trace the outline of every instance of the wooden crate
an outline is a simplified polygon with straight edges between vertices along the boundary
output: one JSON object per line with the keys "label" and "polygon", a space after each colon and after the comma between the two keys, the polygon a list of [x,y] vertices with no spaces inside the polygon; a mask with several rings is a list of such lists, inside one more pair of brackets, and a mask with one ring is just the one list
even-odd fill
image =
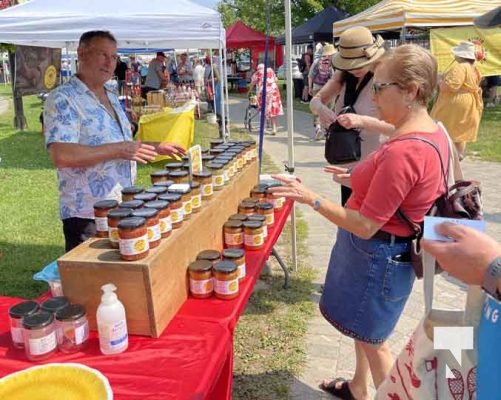
{"label": "wooden crate", "polygon": [[92,238],[57,259],[64,293],[72,302],[85,305],[91,329],[96,329],[96,311],[100,301],[102,284],[113,283],[118,287],[117,294],[125,307],[129,333],[158,337],[188,297],[187,267],[200,251],[208,249],[223,249],[222,226],[230,215],[237,212],[238,204],[242,198],[248,197],[251,189],[258,181],[258,163],[254,160],[222,190],[214,193],[213,198],[203,204],[202,210],[183,223],[180,229],[176,230],[156,248],[151,250],[149,255],[142,260],[131,262],[121,261],[118,250],[109,247],[107,239]]}

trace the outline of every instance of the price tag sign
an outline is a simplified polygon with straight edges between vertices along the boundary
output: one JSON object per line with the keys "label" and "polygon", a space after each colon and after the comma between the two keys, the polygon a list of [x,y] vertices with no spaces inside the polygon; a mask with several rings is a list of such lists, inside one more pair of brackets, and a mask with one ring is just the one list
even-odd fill
{"label": "price tag sign", "polygon": [[188,149],[187,153],[189,158],[190,166],[190,175],[201,172],[203,168],[202,163],[202,150],[200,145],[196,145]]}

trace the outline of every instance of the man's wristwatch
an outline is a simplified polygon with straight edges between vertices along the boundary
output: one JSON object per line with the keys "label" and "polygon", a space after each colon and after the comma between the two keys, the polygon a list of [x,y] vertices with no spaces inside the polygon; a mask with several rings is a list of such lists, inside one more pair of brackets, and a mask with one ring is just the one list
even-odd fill
{"label": "man's wristwatch", "polygon": [[482,285],[482,287],[485,291],[496,299],[501,300],[500,294],[497,288],[498,282],[501,278],[501,257],[496,257],[490,264],[488,268],[485,273]]}

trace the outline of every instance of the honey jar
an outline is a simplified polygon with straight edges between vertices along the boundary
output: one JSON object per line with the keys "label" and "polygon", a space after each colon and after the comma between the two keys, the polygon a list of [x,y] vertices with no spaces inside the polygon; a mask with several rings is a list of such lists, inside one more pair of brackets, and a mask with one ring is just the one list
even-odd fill
{"label": "honey jar", "polygon": [[168,180],[169,178],[169,171],[165,170],[161,170],[153,171],[150,173],[150,179],[152,184],[156,183],[154,182],[159,182]]}
{"label": "honey jar", "polygon": [[172,222],[170,213],[169,202],[164,200],[156,200],[146,203],[145,204],[145,208],[153,208],[158,210],[159,214],[158,213],[159,219],[160,233],[162,238],[165,238],[171,235],[172,229]]}
{"label": "honey jar", "polygon": [[113,209],[118,207],[118,201],[109,199],[111,200],[102,200],[95,203],[93,207],[94,208],[94,212],[96,231],[96,237],[108,237],[108,230],[107,215],[109,211]]}
{"label": "honey jar", "polygon": [[133,200],[133,199],[135,195],[143,192],[144,188],[140,186],[130,186],[122,189],[122,202],[127,201]]}
{"label": "honey jar", "polygon": [[248,215],[247,214],[237,213],[238,214],[233,214],[227,219],[230,220],[245,221],[248,219]]}
{"label": "honey jar", "polygon": [[263,232],[263,236],[264,240],[266,240],[268,236],[268,228],[266,222],[266,218],[264,215],[258,214],[251,214],[253,215],[249,215],[247,220],[250,221],[258,221],[262,224]]}
{"label": "honey jar", "polygon": [[189,174],[187,171],[183,170],[174,170],[176,171],[169,172],[170,181],[171,180],[175,183],[188,183],[189,179]]}
{"label": "honey jar", "polygon": [[181,194],[181,198],[183,210],[183,220],[187,220],[191,218],[192,210],[191,193],[191,189],[189,184],[183,184],[183,187],[174,187],[175,185],[171,186],[168,190],[168,193],[172,193]]}
{"label": "honey jar", "polygon": [[149,244],[145,218],[137,217],[123,218],[118,224],[119,240],[119,249],[121,258],[126,261],[137,261],[147,256],[149,252]]}
{"label": "honey jar", "polygon": [[119,248],[119,242],[118,229],[117,227],[120,220],[124,218],[130,217],[132,213],[132,209],[124,208],[118,208],[112,210],[108,212],[108,238],[110,242],[111,247],[115,248]]}
{"label": "honey jar", "polygon": [[182,169],[183,162],[171,162],[165,164],[165,169],[170,172],[177,171],[181,171]]}
{"label": "honey jar", "polygon": [[213,265],[214,283],[214,288],[215,296],[220,299],[229,300],[233,299],[238,296],[239,290],[239,272],[235,263],[231,261],[225,260],[226,261],[221,261]]}
{"label": "honey jar", "polygon": [[145,223],[147,230],[147,235],[150,249],[156,248],[160,244],[161,236],[159,218],[159,213],[157,209],[153,208],[149,208],[145,207],[145,208],[138,210],[132,211],[132,217],[139,217],[145,219]]}
{"label": "honey jar", "polygon": [[206,154],[202,155],[202,164],[204,167],[208,164],[206,163],[212,162],[215,158],[215,156],[211,154]]}
{"label": "honey jar", "polygon": [[224,184],[226,185],[230,181],[229,170],[229,163],[230,161],[226,158],[218,158],[214,160],[215,163],[220,164],[222,165],[223,171]]}
{"label": "honey jar", "polygon": [[165,181],[161,181],[153,183],[153,187],[163,187],[167,188],[174,183],[172,180],[167,180]]}
{"label": "honey jar", "polygon": [[39,311],[39,304],[34,301],[23,301],[13,306],[9,309],[10,329],[11,336],[13,343],[14,347],[19,348],[19,349],[24,348],[23,330],[22,321],[24,317],[31,315]]}
{"label": "honey jar", "polygon": [[236,220],[229,220],[224,223],[223,227],[224,243],[225,247],[230,248],[243,248],[243,222]]}
{"label": "honey jar", "polygon": [[[159,195],[167,193],[168,190],[168,186],[154,186],[147,188],[145,191],[145,193],[153,193],[158,197]],[[165,180],[164,182],[166,182]]]}
{"label": "honey jar", "polygon": [[216,158],[218,159],[216,160],[221,160],[223,159],[228,160],[227,167],[229,178],[230,180],[235,176],[236,172],[236,160],[234,156],[234,154],[227,154],[225,153]]}
{"label": "honey jar", "polygon": [[258,221],[246,221],[242,224],[244,224],[244,246],[245,250],[258,250],[262,248],[264,244],[264,235],[263,230],[262,223]]}
{"label": "honey jar", "polygon": [[86,314],[86,310],[84,306],[79,304],[71,304],[57,311],[55,315],[56,323],[56,332],[58,348],[64,353],[74,353],[81,350],[86,346],[89,334],[89,328]]}
{"label": "honey jar", "polygon": [[237,266],[239,283],[245,279],[246,275],[245,253],[243,249],[232,248],[223,250],[222,257],[223,257],[223,261],[226,260],[234,262]]}
{"label": "honey jar", "polygon": [[272,204],[268,202],[262,202],[257,204],[257,213],[265,216],[266,220],[266,225],[269,227],[273,227],[275,222],[274,217],[274,209],[273,204]]}
{"label": "honey jar", "polygon": [[193,174],[193,180],[200,183],[200,188],[202,200],[209,200],[213,196],[213,192],[212,175],[209,171],[202,171],[201,172]]}
{"label": "honey jar", "polygon": [[191,183],[190,181],[191,195],[191,208],[193,213],[197,213],[201,210],[202,202],[201,187],[200,183],[196,181],[192,181]]}
{"label": "honey jar", "polygon": [[140,200],[144,202],[152,201],[157,199],[157,194],[149,192],[149,193],[145,191],[145,192],[138,194],[134,196],[134,200]]}
{"label": "honey jar", "polygon": [[251,189],[250,196],[253,199],[257,201],[263,201],[265,198],[266,194],[266,190],[267,186],[261,185],[256,185]]}
{"label": "honey jar", "polygon": [[239,214],[243,214],[250,215],[255,213],[256,211],[256,207],[255,202],[247,201],[241,201],[238,207],[238,212]]}
{"label": "honey jar", "polygon": [[221,259],[221,253],[217,250],[205,250],[200,252],[199,252],[196,258],[198,260],[205,260],[210,261],[213,265],[220,261]]}
{"label": "honey jar", "polygon": [[184,213],[182,199],[182,195],[178,193],[168,193],[166,194],[160,195],[158,199],[161,200],[168,201],[169,203],[170,212],[172,227],[172,229],[177,229],[182,226]]}
{"label": "honey jar", "polygon": [[211,162],[206,165],[206,168],[212,173],[212,177],[213,189],[217,191],[222,190],[222,189],[224,185],[224,174],[223,165],[218,163]]}
{"label": "honey jar", "polygon": [[273,183],[269,185],[268,185],[265,198],[267,202],[271,203],[274,207],[274,211],[278,211],[282,210],[285,203],[285,197],[281,196],[277,196],[269,192],[268,193],[268,189],[273,187],[282,186],[282,184],[278,182],[277,183]]}
{"label": "honey jar", "polygon": [[23,334],[25,353],[29,361],[40,361],[48,358],[56,352],[57,348],[57,341],[53,313],[46,311],[39,311],[23,318],[22,322],[23,328]]}
{"label": "honey jar", "polygon": [[121,203],[120,204],[120,208],[126,208],[134,210],[142,208],[144,205],[144,201],[140,200],[136,200],[135,199],[128,201],[124,201]]}
{"label": "honey jar", "polygon": [[197,260],[188,265],[189,282],[190,292],[193,298],[202,298],[200,299],[211,297],[213,293],[212,263],[207,260]]}

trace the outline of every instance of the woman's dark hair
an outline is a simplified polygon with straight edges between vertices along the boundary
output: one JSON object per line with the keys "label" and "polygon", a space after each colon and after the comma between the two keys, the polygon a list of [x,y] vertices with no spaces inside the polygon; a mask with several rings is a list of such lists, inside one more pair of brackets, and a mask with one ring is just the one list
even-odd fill
{"label": "woman's dark hair", "polygon": [[79,47],[85,47],[91,43],[93,39],[98,38],[102,38],[107,39],[115,43],[116,44],[117,42],[115,38],[112,34],[111,32],[107,31],[95,30],[97,31],[88,31],[82,34],[79,40]]}

